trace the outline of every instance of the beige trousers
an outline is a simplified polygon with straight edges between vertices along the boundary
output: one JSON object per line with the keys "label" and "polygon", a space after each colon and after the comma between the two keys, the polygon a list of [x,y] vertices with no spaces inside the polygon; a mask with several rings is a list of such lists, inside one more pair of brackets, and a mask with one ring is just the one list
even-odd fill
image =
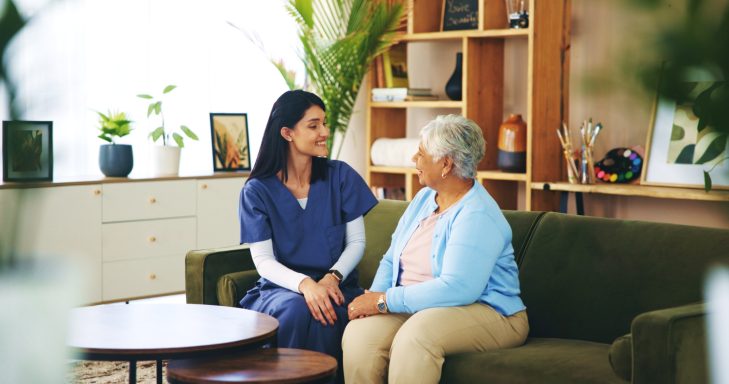
{"label": "beige trousers", "polygon": [[393,314],[377,315],[350,321],[345,330],[342,341],[345,382],[349,384],[374,383],[438,383],[441,375],[441,369],[445,356],[453,354],[519,346],[525,342],[529,329],[526,311],[522,311],[506,318],[486,304],[477,303],[468,306],[431,308],[412,314]]}

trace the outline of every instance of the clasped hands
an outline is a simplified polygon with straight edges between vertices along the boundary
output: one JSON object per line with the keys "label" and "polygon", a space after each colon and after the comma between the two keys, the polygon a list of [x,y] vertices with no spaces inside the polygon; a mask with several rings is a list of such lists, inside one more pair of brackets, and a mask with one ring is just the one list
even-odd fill
{"label": "clasped hands", "polygon": [[[327,274],[317,282],[310,278],[306,278],[300,283],[299,290],[304,296],[305,300],[310,311],[315,320],[326,326],[335,324],[337,317],[333,306],[332,301],[338,305],[343,305],[344,301],[344,297],[339,287],[339,281],[332,274]],[[350,304],[348,310],[348,316],[350,320],[361,318],[380,313],[377,309],[377,300],[382,293],[365,290],[365,293],[354,299]]]}

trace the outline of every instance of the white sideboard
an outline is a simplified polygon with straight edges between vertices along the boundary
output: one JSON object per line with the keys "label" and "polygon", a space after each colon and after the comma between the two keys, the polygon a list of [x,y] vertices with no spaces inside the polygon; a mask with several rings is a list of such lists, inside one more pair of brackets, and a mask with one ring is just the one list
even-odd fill
{"label": "white sideboard", "polygon": [[81,267],[85,277],[83,302],[91,303],[122,300],[184,291],[184,257],[188,250],[236,245],[239,241],[238,202],[239,194],[245,180],[246,174],[217,174],[207,176],[141,180],[119,179],[105,179],[88,182],[58,183],[46,183],[35,186],[6,184],[0,186],[0,251],[13,250],[20,257],[46,256],[66,258]]}

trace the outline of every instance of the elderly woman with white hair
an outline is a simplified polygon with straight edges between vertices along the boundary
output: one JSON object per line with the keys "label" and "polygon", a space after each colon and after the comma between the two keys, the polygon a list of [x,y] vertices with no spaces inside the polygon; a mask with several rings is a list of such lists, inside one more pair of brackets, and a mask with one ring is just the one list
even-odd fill
{"label": "elderly woman with white hair", "polygon": [[413,156],[420,184],[426,186],[418,192],[398,223],[389,248],[381,261],[371,288],[351,302],[348,309],[349,322],[343,337],[345,381],[349,383],[436,383],[440,380],[442,363],[447,355],[519,346],[525,342],[529,329],[525,307],[520,297],[518,271],[511,242],[513,233],[498,205],[481,184],[475,181],[476,169],[485,152],[485,142],[481,129],[472,121],[457,115],[438,116],[421,130],[418,152]]}

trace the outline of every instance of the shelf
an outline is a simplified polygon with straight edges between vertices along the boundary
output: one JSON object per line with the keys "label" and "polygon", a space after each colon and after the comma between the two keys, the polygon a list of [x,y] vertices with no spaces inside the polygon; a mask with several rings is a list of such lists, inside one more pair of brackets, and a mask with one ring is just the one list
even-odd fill
{"label": "shelf", "polygon": [[513,173],[503,172],[499,170],[489,170],[487,171],[477,171],[477,179],[482,180],[495,180],[518,181],[526,181],[528,176],[524,173]]}
{"label": "shelf", "polygon": [[371,102],[370,106],[374,108],[458,108],[458,109],[462,108],[463,103],[462,101],[440,100],[435,100],[431,101],[408,101],[386,102]]}
{"label": "shelf", "polygon": [[468,30],[439,32],[435,32],[408,34],[401,35],[398,39],[399,41],[412,42],[440,41],[455,40],[466,38],[517,38],[521,37],[526,38],[529,34],[529,29],[495,29],[491,30],[486,30],[482,31],[478,30]]}
{"label": "shelf", "polygon": [[412,174],[416,174],[416,168],[404,167],[378,166],[370,166],[369,171],[378,173],[399,174],[405,175]]}
{"label": "shelf", "polygon": [[625,196],[633,196],[657,198],[690,200],[707,201],[729,201],[729,191],[714,191],[707,193],[702,189],[682,188],[626,184],[622,185],[614,184],[572,184],[564,182],[535,182],[531,184],[531,188],[537,190],[565,191]]}

